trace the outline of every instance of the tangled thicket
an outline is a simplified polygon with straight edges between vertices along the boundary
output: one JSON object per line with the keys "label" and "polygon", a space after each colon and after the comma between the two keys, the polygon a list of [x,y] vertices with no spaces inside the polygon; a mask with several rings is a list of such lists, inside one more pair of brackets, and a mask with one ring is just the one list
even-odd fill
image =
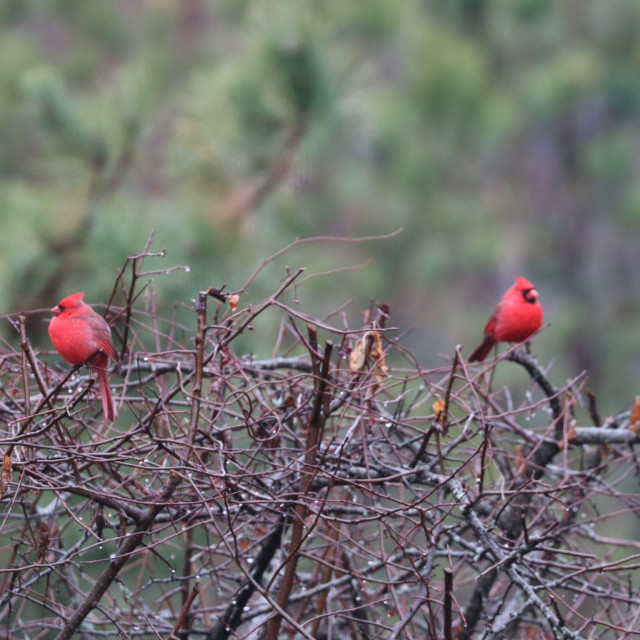
{"label": "tangled thicket", "polygon": [[[250,305],[216,287],[200,292],[193,304],[193,330],[159,315],[144,281],[146,253],[128,259],[117,281],[109,313],[123,362],[110,376],[119,413],[116,425],[104,424],[93,383],[84,370],[72,372],[50,353],[38,353],[28,340],[24,317],[9,317],[16,338],[3,341],[0,365],[0,435],[3,447],[0,592],[0,628],[6,638],[207,638],[445,639],[484,638],[631,638],[640,627],[640,603],[636,594],[640,546],[634,534],[640,505],[636,491],[639,468],[634,452],[640,408],[603,421],[582,375],[558,389],[532,355],[512,348],[502,359],[471,368],[457,350],[445,367],[426,371],[401,343],[384,304],[369,308],[362,327],[341,328],[305,315],[292,300],[302,271],[289,272],[268,298]],[[238,340],[266,310],[282,318],[276,336],[261,335],[260,342],[273,344],[273,357],[265,360],[234,351]],[[493,367],[510,367],[531,385],[524,395],[491,387]],[[591,426],[583,426],[577,414],[588,416]],[[143,310],[141,290],[150,302]]]}

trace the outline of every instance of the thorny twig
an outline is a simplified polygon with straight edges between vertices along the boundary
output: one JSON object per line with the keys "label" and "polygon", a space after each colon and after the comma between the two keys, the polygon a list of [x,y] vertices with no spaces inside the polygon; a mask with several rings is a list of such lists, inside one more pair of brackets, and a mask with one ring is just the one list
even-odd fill
{"label": "thorny twig", "polygon": [[[349,327],[346,311],[338,328],[330,318],[315,319],[296,301],[302,268],[291,268],[265,298],[252,302],[245,290],[234,310],[222,284],[200,291],[193,309],[177,303],[170,319],[160,317],[148,279],[147,260],[163,259],[148,246],[121,270],[110,306],[124,360],[110,380],[123,403],[116,425],[103,424],[88,379],[34,350],[18,317],[14,318],[15,341],[3,341],[0,356],[0,439],[5,455],[0,478],[0,536],[9,552],[0,570],[0,621],[8,638],[33,636],[48,628],[63,629],[58,637],[195,637],[211,640],[291,637],[441,638],[501,637],[632,638],[640,612],[633,585],[639,545],[624,536],[623,520],[639,515],[640,501],[628,487],[640,474],[634,451],[640,437],[629,412],[600,420],[593,396],[584,411],[579,404],[584,375],[561,386],[529,355],[516,351],[508,357],[526,373],[503,391],[490,390],[459,353],[442,367],[426,370],[386,323],[391,309],[373,304],[361,326]],[[388,373],[374,377],[369,369],[351,370],[348,351],[374,328],[382,337]],[[603,451],[585,464],[590,445]],[[262,326],[256,342],[249,341],[252,326]],[[139,308],[143,290],[150,305]],[[517,368],[500,359],[493,366]]]}

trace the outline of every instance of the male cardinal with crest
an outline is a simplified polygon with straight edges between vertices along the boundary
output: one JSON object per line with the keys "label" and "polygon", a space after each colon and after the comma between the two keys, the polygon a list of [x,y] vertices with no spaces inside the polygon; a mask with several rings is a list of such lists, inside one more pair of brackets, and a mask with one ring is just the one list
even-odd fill
{"label": "male cardinal with crest", "polygon": [[83,302],[84,292],[79,292],[65,298],[51,310],[54,315],[49,324],[49,334],[54,347],[69,364],[76,366],[86,363],[91,371],[97,374],[104,416],[107,421],[114,421],[114,410],[108,378],[107,369],[110,357],[117,361],[118,356],[112,341],[110,328],[105,319],[93,310],[90,306]]}
{"label": "male cardinal with crest", "polygon": [[514,285],[505,292],[487,323],[484,330],[484,338],[482,342],[470,355],[468,359],[471,362],[483,360],[498,342],[506,342],[519,343],[526,340],[541,327],[543,320],[543,309],[539,301],[538,294],[532,283],[522,277],[516,276]]}

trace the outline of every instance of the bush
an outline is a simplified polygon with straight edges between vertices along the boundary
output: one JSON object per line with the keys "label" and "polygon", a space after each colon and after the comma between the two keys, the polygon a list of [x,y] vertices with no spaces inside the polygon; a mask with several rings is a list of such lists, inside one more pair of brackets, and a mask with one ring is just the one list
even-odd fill
{"label": "bush", "polygon": [[[612,638],[632,637],[640,610],[635,586],[638,546],[633,529],[639,501],[632,488],[639,469],[634,454],[640,410],[602,421],[583,375],[557,389],[534,357],[516,347],[490,363],[470,367],[458,349],[446,365],[428,371],[402,345],[400,329],[389,328],[389,307],[372,304],[361,327],[306,315],[296,302],[296,287],[304,286],[303,270],[288,271],[270,296],[253,306],[221,286],[197,293],[192,311],[193,330],[163,316],[154,303],[143,254],[128,259],[117,280],[109,313],[123,359],[111,376],[119,412],[114,426],[104,422],[92,379],[33,349],[26,335],[24,316],[10,318],[18,337],[3,344],[0,418],[5,454],[0,486],[3,507],[0,532],[5,562],[1,571],[0,620],[8,637],[71,638],[229,638]],[[492,388],[493,368],[522,368],[531,384],[525,392]],[[235,352],[239,337],[253,329],[260,349],[272,352],[269,358]],[[585,398],[593,426],[581,426],[576,414]],[[142,310],[141,292],[152,302]],[[261,330],[260,318],[273,317]]]}

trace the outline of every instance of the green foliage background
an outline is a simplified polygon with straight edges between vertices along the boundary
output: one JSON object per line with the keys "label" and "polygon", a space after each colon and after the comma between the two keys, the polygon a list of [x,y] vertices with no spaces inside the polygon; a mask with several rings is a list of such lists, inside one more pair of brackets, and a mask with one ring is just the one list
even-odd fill
{"label": "green foliage background", "polygon": [[[352,298],[347,321],[357,327],[370,298],[391,302],[393,325],[414,329],[406,339],[426,367],[437,366],[461,342],[468,353],[500,294],[518,273],[536,282],[551,326],[536,341],[536,351],[544,361],[553,360],[558,382],[587,368],[604,412],[615,411],[637,393],[640,370],[640,270],[637,263],[640,234],[640,4],[635,0],[367,0],[4,0],[0,5],[0,308],[7,312],[53,306],[62,295],[83,288],[90,303],[106,299],[124,256],[140,252],[151,229],[156,231],[153,248],[167,247],[171,263],[189,264],[190,273],[177,272],[155,283],[168,314],[174,300],[186,301],[208,285],[238,288],[261,261],[299,236],[386,234],[402,226],[404,233],[381,243],[304,245],[285,256],[246,292],[251,300],[271,289],[286,267],[308,266],[310,273],[375,260],[368,268],[310,281],[299,294],[303,310],[323,316]],[[43,323],[33,326],[34,341],[48,348]]]}

